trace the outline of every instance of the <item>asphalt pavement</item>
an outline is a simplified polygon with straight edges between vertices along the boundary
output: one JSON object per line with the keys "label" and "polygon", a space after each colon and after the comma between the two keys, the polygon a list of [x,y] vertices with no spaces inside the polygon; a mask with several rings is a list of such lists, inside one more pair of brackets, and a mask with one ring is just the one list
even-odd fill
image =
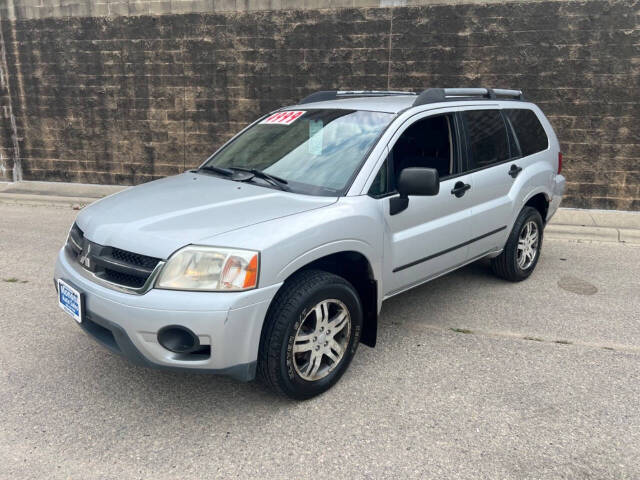
{"label": "asphalt pavement", "polygon": [[258,383],[242,383],[222,377],[157,371],[134,366],[100,347],[57,307],[52,279],[55,256],[77,212],[67,205],[50,206],[0,205],[0,478],[13,479],[340,478],[640,479],[640,247],[622,243],[580,242],[546,239],[537,269],[529,280],[515,285],[494,278],[483,261],[384,302],[377,348],[361,346],[348,372],[330,392],[302,404],[277,397]]}

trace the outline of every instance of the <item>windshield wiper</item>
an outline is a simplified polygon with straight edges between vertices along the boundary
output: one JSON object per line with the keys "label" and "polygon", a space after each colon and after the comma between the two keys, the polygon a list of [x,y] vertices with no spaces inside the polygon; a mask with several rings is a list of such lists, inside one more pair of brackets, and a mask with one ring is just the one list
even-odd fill
{"label": "windshield wiper", "polygon": [[274,175],[269,174],[261,170],[257,169],[252,169],[241,167],[229,167],[230,170],[234,170],[252,173],[256,177],[260,178],[267,181],[273,185],[283,190],[288,190],[288,188],[284,186],[288,184],[287,180]]}
{"label": "windshield wiper", "polygon": [[210,171],[227,177],[231,177],[235,174],[232,170],[215,166],[213,165],[206,165],[199,168],[198,171],[202,170],[206,171]]}

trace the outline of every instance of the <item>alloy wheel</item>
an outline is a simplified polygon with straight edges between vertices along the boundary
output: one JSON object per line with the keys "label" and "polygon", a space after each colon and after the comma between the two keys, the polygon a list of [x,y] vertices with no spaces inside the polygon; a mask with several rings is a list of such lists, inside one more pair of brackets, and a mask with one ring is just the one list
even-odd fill
{"label": "alloy wheel", "polygon": [[351,317],[345,304],[337,299],[328,299],[320,302],[307,313],[296,333],[293,346],[293,362],[295,370],[302,379],[309,381],[316,381],[327,376],[339,365],[345,354],[349,342],[351,331]]}
{"label": "alloy wheel", "polygon": [[519,236],[517,248],[517,261],[518,265],[521,270],[526,270],[533,264],[539,249],[539,229],[537,223],[531,220],[524,225]]}

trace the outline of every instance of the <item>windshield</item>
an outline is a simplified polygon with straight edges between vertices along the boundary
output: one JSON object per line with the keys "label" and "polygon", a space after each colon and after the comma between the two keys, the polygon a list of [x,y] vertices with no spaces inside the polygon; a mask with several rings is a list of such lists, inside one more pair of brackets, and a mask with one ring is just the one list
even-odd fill
{"label": "windshield", "polygon": [[301,111],[283,111],[270,116],[248,129],[203,165],[227,168],[239,167],[249,169],[256,169],[285,180],[291,191],[316,195],[339,195],[359,168],[365,156],[395,115],[388,113],[334,109],[321,109]]}

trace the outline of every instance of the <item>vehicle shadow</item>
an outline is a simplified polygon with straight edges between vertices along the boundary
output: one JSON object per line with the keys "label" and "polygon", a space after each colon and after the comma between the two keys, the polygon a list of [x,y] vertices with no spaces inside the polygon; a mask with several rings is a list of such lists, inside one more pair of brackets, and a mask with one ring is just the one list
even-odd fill
{"label": "vehicle shadow", "polygon": [[[397,325],[408,317],[415,321],[416,313],[429,313],[435,311],[445,311],[449,308],[455,308],[469,291],[481,291],[485,289],[505,288],[506,283],[492,274],[489,260],[480,260],[465,267],[390,298],[384,302],[378,324],[379,332],[384,332],[385,327],[391,324]],[[438,325],[438,315],[420,315],[421,321]]]}

